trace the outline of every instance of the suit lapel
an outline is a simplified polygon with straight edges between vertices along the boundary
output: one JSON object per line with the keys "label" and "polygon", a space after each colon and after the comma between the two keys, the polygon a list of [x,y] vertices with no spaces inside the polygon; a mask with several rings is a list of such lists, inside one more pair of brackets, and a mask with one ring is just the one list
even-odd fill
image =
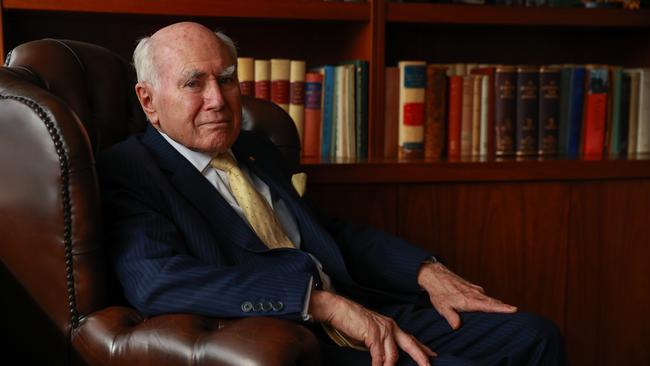
{"label": "suit lapel", "polygon": [[210,225],[210,229],[214,232],[216,238],[224,239],[233,244],[239,245],[245,249],[256,252],[268,250],[250,228],[196,168],[179,153],[152,127],[148,127],[141,141],[154,153],[160,167],[168,176],[172,184],[180,194],[186,198],[205,218]]}

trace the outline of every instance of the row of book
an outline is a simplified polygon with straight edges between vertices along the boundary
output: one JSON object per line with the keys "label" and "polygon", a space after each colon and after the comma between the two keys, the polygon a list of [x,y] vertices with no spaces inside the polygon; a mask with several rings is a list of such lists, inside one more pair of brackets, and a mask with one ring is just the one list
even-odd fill
{"label": "row of book", "polygon": [[456,64],[450,65],[428,64],[424,61],[402,61],[395,67],[386,67],[385,156],[419,157],[436,158],[445,155],[450,156],[565,155],[571,157],[650,153],[650,68],[625,69],[619,66],[595,65],[563,65],[529,66]]}
{"label": "row of book", "polygon": [[363,60],[354,60],[335,65],[325,65],[307,70],[303,60],[275,59],[267,60],[242,57],[238,59],[238,75],[242,94],[272,101],[287,111],[296,125],[302,144],[303,157],[318,157],[367,158],[368,147],[368,62]]}
{"label": "row of book", "polygon": [[622,8],[635,10],[641,8],[647,8],[649,5],[647,0],[391,0],[391,2],[408,3],[451,3],[460,4],[483,5],[494,5],[517,6],[537,7],[541,6],[556,7],[574,7],[597,8]]}

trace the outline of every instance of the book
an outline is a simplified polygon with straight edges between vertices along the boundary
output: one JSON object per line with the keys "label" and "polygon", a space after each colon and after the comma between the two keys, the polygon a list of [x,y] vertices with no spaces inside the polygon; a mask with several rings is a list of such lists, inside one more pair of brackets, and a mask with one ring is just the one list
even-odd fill
{"label": "book", "polygon": [[355,156],[361,158],[367,158],[368,154],[368,98],[369,68],[368,62],[364,60],[352,60],[341,63],[354,66],[354,83],[355,125]]}
{"label": "book", "polygon": [[271,83],[270,74],[271,71],[270,66],[270,60],[254,60],[254,81],[255,83],[254,96],[259,99],[270,100]]}
{"label": "book", "polygon": [[483,75],[476,75],[472,74],[470,77],[472,78],[472,115],[471,119],[472,123],[471,144],[471,155],[477,156],[480,155],[481,121],[482,81]]}
{"label": "book", "polygon": [[550,155],[557,154],[558,150],[558,145],[560,98],[560,71],[558,67],[544,66],[540,68],[539,105],[538,155]]}
{"label": "book", "polygon": [[461,153],[461,136],[462,114],[463,76],[450,76],[448,81],[449,85],[448,130],[448,157],[459,157]]}
{"label": "book", "polygon": [[510,155],[514,153],[514,139],[515,127],[514,123],[516,116],[516,69],[512,66],[497,66],[495,70],[495,128],[494,132],[495,136],[495,155],[500,156]]}
{"label": "book", "polygon": [[487,108],[482,108],[481,114],[487,119],[485,126],[481,123],[481,151],[486,150],[480,154],[492,157],[495,155],[495,145],[494,141],[495,133],[495,89],[494,85],[495,79],[495,67],[489,66],[482,66],[472,70],[473,74],[487,75],[484,81],[487,87],[487,90],[483,89],[482,98],[487,98],[486,103],[482,103],[482,106],[487,105]]}
{"label": "book", "polygon": [[515,142],[516,155],[520,156],[537,154],[538,145],[537,139],[539,112],[539,102],[538,98],[539,88],[539,67],[533,66],[519,66],[517,70],[516,117],[516,144]]}
{"label": "book", "polygon": [[426,71],[425,105],[424,144],[424,154],[425,158],[440,158],[444,152],[446,109],[447,79],[446,74],[447,68],[434,65],[428,65]]}
{"label": "book", "polygon": [[321,145],[320,139],[322,114],[322,97],[323,75],[317,72],[309,72],[305,74],[305,99],[303,145],[303,156],[308,157],[317,157],[320,155]]}
{"label": "book", "polygon": [[237,57],[237,74],[240,86],[241,95],[250,96],[254,96],[254,59],[249,57]]}
{"label": "book", "polygon": [[399,115],[399,69],[396,67],[385,67],[385,89],[384,138],[384,157],[390,158],[394,158],[398,156],[398,137]]}
{"label": "book", "polygon": [[571,90],[571,78],[573,67],[568,65],[567,65],[560,68],[560,94],[558,120],[558,153],[563,155],[567,154],[567,145],[569,132],[568,132],[570,116]]}
{"label": "book", "polygon": [[639,87],[639,103],[637,141],[637,153],[642,154],[650,153],[650,69],[645,68],[640,70]]}
{"label": "book", "polygon": [[627,152],[628,156],[632,156],[636,154],[637,150],[637,137],[639,118],[639,91],[640,71],[637,69],[633,69],[624,71],[630,76],[630,98],[629,109],[628,132],[628,143]]}
{"label": "book", "polygon": [[304,93],[305,71],[305,61],[295,60],[290,60],[289,93],[289,103],[288,112],[295,124],[301,141],[303,140],[304,116]]}
{"label": "book", "polygon": [[334,120],[334,95],[335,73],[335,67],[330,65],[325,65],[320,70],[323,75],[322,106],[321,137],[321,157],[329,158],[332,154],[331,148],[333,144]]}
{"label": "book", "polygon": [[399,120],[398,141],[399,145],[398,155],[401,157],[423,157],[423,147],[424,101],[426,81],[426,63],[423,61],[401,61],[397,64],[400,71]]}
{"label": "book", "polygon": [[290,80],[289,82],[290,74],[290,59],[270,59],[271,71],[270,75],[271,83],[271,92],[270,96],[272,101],[288,112],[289,108]]}
{"label": "book", "polygon": [[593,157],[602,155],[604,151],[605,129],[607,114],[607,108],[609,77],[609,71],[608,67],[596,66],[587,66],[586,92],[582,136],[581,151],[583,155]]}
{"label": "book", "polygon": [[467,75],[463,76],[462,91],[462,104],[461,117],[460,140],[460,154],[463,156],[468,156],[472,154],[472,148],[473,116],[474,86],[474,76]]}
{"label": "book", "polygon": [[571,76],[569,94],[570,94],[569,107],[569,115],[566,138],[566,155],[569,157],[574,158],[578,155],[580,143],[580,137],[583,120],[584,99],[585,77],[585,66],[576,66],[571,68]]}

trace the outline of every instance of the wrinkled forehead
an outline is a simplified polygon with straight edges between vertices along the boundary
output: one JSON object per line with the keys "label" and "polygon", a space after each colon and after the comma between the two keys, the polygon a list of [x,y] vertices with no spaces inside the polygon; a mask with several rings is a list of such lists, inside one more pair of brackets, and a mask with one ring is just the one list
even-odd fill
{"label": "wrinkled forehead", "polygon": [[154,66],[161,77],[177,77],[181,75],[188,66],[195,64],[210,64],[217,68],[224,69],[236,64],[227,47],[216,35],[212,34],[198,36],[190,33],[181,33],[171,37],[159,38],[155,39],[153,56],[154,60]]}

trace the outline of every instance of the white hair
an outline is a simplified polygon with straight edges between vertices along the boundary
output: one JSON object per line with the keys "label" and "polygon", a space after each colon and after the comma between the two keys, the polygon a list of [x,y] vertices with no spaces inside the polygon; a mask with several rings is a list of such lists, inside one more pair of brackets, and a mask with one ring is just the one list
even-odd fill
{"label": "white hair", "polygon": [[[147,36],[142,38],[139,40],[133,53],[133,64],[135,68],[138,82],[147,82],[153,86],[154,88],[158,86],[159,80],[159,76],[153,64],[152,44],[151,37]],[[226,46],[236,62],[237,62],[237,49],[232,39],[224,33],[220,31],[216,31],[215,34]]]}

